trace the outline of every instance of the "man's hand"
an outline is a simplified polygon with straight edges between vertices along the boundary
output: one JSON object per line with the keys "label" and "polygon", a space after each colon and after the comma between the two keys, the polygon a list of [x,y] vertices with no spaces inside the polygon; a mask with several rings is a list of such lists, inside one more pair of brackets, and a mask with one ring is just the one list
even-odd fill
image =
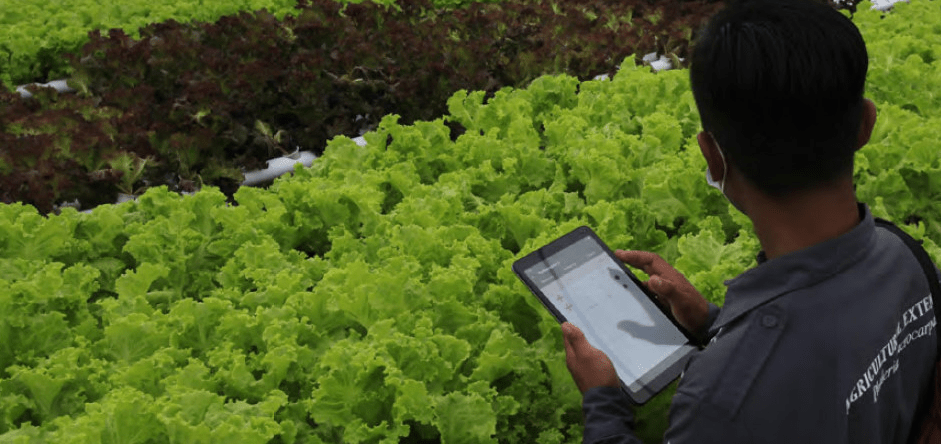
{"label": "man's hand", "polygon": [[590,345],[582,332],[573,324],[565,321],[562,326],[567,366],[580,392],[584,394],[589,389],[600,386],[620,387],[620,382],[612,363],[605,353]]}
{"label": "man's hand", "polygon": [[707,326],[709,311],[708,302],[679,271],[674,268],[657,254],[650,252],[616,250],[615,255],[624,262],[636,268],[643,270],[651,278],[646,284],[648,288],[658,296],[657,300],[670,309],[675,319],[685,328],[694,335],[704,334]]}

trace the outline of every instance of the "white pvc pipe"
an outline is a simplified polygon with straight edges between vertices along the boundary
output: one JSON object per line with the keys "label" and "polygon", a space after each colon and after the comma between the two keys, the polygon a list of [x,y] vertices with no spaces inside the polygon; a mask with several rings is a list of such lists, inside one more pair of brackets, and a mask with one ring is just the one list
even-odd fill
{"label": "white pvc pipe", "polygon": [[669,70],[673,68],[671,60],[665,56],[661,55],[659,59],[650,62],[651,67],[656,71]]}
{"label": "white pvc pipe", "polygon": [[285,173],[293,171],[295,165],[299,163],[307,167],[311,166],[316,157],[312,152],[302,151],[294,154],[288,157],[279,157],[267,161],[268,167],[263,170],[253,171],[244,173],[245,179],[241,185],[246,186],[251,186],[275,179]]}
{"label": "white pvc pipe", "polygon": [[68,85],[66,80],[54,80],[44,84],[36,83],[18,86],[15,90],[24,98],[29,98],[33,96],[26,88],[27,86],[32,85],[36,85],[42,87],[51,87],[55,89],[61,93],[69,93],[77,91],[69,86]]}
{"label": "white pvc pipe", "polygon": [[892,8],[894,4],[899,2],[904,1],[908,2],[908,0],[872,0],[871,10],[879,10],[885,12]]}

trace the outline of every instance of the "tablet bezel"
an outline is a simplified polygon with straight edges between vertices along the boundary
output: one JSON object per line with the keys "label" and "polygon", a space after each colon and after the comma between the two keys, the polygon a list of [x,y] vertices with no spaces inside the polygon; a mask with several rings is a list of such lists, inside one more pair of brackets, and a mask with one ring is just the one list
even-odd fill
{"label": "tablet bezel", "polygon": [[[592,238],[613,263],[621,269],[641,292],[648,297],[670,323],[688,339],[687,345],[680,347],[637,379],[635,384],[640,386],[637,390],[633,390],[619,377],[622,389],[635,404],[642,405],[681,375],[691,354],[699,348],[695,337],[680,325],[668,310],[658,303],[654,294],[619,260],[605,243],[587,226],[581,226],[514,262],[512,267],[514,272],[549,311],[560,324],[566,322],[566,318],[531,279],[525,274],[525,270],[543,262],[548,258],[564,250],[582,239]],[[662,326],[662,319],[657,319],[656,323]]]}

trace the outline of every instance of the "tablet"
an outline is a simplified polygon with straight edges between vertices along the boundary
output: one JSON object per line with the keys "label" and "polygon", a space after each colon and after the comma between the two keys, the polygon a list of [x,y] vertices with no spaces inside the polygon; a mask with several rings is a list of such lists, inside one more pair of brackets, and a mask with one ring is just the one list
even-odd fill
{"label": "tablet", "polygon": [[681,374],[690,355],[698,349],[692,336],[676,323],[670,314],[653,301],[653,296],[597,236],[589,227],[582,226],[515,262],[512,269],[560,323],[569,322],[580,328],[590,344],[604,352],[611,360],[621,381],[621,387],[635,404],[642,404],[661,391]]}

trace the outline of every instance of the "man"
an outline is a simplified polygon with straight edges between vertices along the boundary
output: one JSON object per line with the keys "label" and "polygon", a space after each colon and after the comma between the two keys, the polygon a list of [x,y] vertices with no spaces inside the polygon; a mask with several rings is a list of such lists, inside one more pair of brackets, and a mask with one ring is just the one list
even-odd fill
{"label": "man", "polygon": [[[756,267],[729,281],[722,310],[706,301],[685,277],[653,252],[617,251],[618,258],[652,276],[646,284],[685,328],[711,341],[689,361],[673,399],[666,443],[903,443],[909,440],[917,408],[929,393],[937,336],[927,279],[914,256],[899,238],[875,224],[867,206],[856,201],[852,177],[854,152],[868,142],[876,117],[875,104],[862,96],[869,55],[855,24],[827,4],[809,0],[745,0],[731,4],[712,18],[697,41],[691,58],[690,79],[704,129],[697,138],[708,167],[707,176],[752,223],[762,247]],[[591,346],[578,328],[568,322],[562,326],[568,367],[583,396],[586,443],[633,443],[631,403],[621,391],[614,368],[605,354]]]}

